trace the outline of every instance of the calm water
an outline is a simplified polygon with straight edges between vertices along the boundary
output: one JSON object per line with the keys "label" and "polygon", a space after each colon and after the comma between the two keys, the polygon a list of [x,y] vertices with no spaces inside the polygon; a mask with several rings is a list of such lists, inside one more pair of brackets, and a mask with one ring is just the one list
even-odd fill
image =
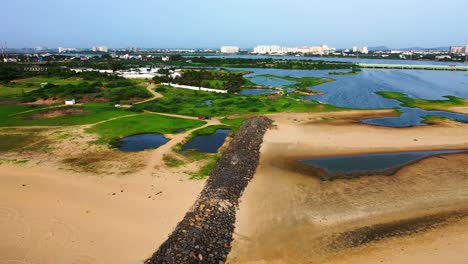
{"label": "calm water", "polygon": [[118,147],[121,151],[130,152],[142,151],[146,149],[151,149],[159,147],[170,141],[161,134],[157,133],[152,133],[150,134],[143,134],[135,135],[123,138],[119,140],[119,147]]}
{"label": "calm water", "polygon": [[318,57],[307,57],[285,56],[279,56],[257,55],[238,55],[218,56],[215,55],[211,56],[204,56],[210,58],[235,58],[258,59],[262,59],[267,58],[289,60],[316,60],[331,61],[346,62],[357,63],[380,64],[394,64],[417,65],[452,65],[467,66],[468,64],[463,62],[454,62],[432,61],[427,61],[405,60],[401,60],[379,59],[359,59],[354,57],[344,58]]}
{"label": "calm water", "polygon": [[309,165],[324,169],[329,174],[333,174],[341,172],[347,173],[371,171],[384,171],[388,169],[400,167],[406,164],[419,159],[433,155],[462,152],[464,151],[424,151],[420,152],[409,152],[391,153],[371,154],[365,155],[343,156],[318,158],[308,159],[299,161]]}
{"label": "calm water", "polygon": [[[384,98],[376,94],[377,91],[394,91],[406,94],[410,97],[435,100],[445,99],[444,96],[451,95],[468,99],[468,73],[463,72],[409,70],[379,70],[365,69],[357,75],[333,76],[327,75],[331,70],[292,70],[270,69],[245,69],[254,72],[251,76],[266,74],[272,74],[282,76],[302,77],[309,76],[333,78],[337,81],[322,84],[311,89],[324,92],[324,94],[305,97],[305,98],[343,107],[362,109],[400,108],[402,115],[396,118],[386,118],[381,120],[373,119],[363,121],[363,122],[376,125],[401,127],[406,126],[422,125],[421,120],[425,115],[436,115],[467,122],[468,115],[450,113],[441,111],[426,111],[419,109],[401,107],[399,101]],[[286,84],[282,79],[263,77],[253,77],[252,80],[257,84],[282,87]]]}
{"label": "calm water", "polygon": [[272,89],[244,89],[240,91],[239,94],[244,95],[252,95],[265,94],[278,92],[276,90]]}
{"label": "calm water", "polygon": [[231,130],[225,129],[217,129],[216,132],[210,135],[204,135],[198,136],[189,141],[188,143],[183,146],[182,151],[192,150],[193,149],[203,153],[217,153],[218,149],[224,144],[226,138],[230,131]]}

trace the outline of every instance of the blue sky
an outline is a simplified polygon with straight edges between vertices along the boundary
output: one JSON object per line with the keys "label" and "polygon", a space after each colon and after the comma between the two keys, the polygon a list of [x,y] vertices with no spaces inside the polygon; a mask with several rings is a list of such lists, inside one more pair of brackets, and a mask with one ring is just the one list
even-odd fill
{"label": "blue sky", "polygon": [[350,1],[328,0],[175,0],[3,0],[0,24],[0,42],[8,41],[8,47],[32,47],[36,46],[59,47],[88,47],[96,45],[105,45],[111,47],[125,47],[130,46],[163,48],[218,47],[222,45],[236,45],[247,48],[260,44],[274,44],[293,46],[327,44],[341,49],[355,45],[402,47],[420,46],[429,47],[468,44],[468,32],[465,27],[468,23],[468,0],[358,0]]}

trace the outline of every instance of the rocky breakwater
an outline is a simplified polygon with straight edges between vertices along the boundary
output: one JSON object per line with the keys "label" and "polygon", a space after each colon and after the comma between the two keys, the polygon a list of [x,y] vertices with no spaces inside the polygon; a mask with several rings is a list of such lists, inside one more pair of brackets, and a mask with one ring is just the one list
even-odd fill
{"label": "rocky breakwater", "polygon": [[206,185],[197,201],[169,237],[145,264],[166,263],[224,263],[231,248],[232,237],[235,226],[236,211],[241,195],[254,175],[259,161],[260,149],[265,132],[271,126],[272,121],[265,117],[252,117],[245,122],[236,134],[230,145],[224,153],[211,173]]}

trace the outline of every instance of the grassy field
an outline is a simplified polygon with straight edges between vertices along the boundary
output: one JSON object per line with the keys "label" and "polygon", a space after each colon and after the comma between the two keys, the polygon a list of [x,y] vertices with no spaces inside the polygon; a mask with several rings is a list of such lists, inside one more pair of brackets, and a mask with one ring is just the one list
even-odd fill
{"label": "grassy field", "polygon": [[[74,106],[71,108],[83,110],[84,113],[47,118],[31,118],[34,114],[45,113],[56,109],[46,109],[46,107],[37,107],[21,105],[0,105],[0,127],[11,126],[64,126],[77,125],[90,124],[117,117],[136,113],[128,111],[124,109],[118,109],[113,106],[107,104],[89,103],[82,106]],[[32,110],[31,112],[26,112],[21,115],[21,112]]]}
{"label": "grassy field", "polygon": [[[293,95],[287,95],[283,96],[277,95],[249,95],[219,94],[181,89],[164,86],[156,88],[159,93],[163,94],[164,98],[159,98],[134,107],[138,110],[147,110],[157,112],[171,113],[192,116],[228,116],[246,114],[259,114],[279,112],[321,112],[347,110],[345,108],[341,108],[326,104],[322,104],[315,101],[304,101],[299,99],[299,96]],[[211,100],[212,104],[211,106],[206,105],[206,100]]]}
{"label": "grassy field", "polygon": [[335,81],[336,80],[330,78],[308,77],[298,77],[284,76],[280,76],[269,74],[265,74],[261,75],[257,75],[254,77],[260,77],[273,78],[280,79],[288,81],[295,82],[294,84],[290,84],[285,86],[285,88],[296,88],[302,89],[307,88],[329,82]]}
{"label": "grassy field", "polygon": [[420,108],[427,110],[449,110],[448,108],[452,107],[461,106],[468,106],[468,99],[461,98],[453,96],[445,96],[446,100],[436,100],[416,99],[408,97],[407,95],[402,93],[396,92],[380,91],[375,93],[387,99],[392,99],[400,101],[404,107]]}
{"label": "grassy field", "polygon": [[99,124],[87,129],[85,132],[99,134],[99,140],[95,143],[104,144],[114,143],[115,140],[131,135],[145,133],[159,133],[164,134],[175,133],[176,130],[181,129],[187,130],[201,126],[207,122],[202,121],[169,117],[153,114],[139,114],[135,116],[126,117]]}

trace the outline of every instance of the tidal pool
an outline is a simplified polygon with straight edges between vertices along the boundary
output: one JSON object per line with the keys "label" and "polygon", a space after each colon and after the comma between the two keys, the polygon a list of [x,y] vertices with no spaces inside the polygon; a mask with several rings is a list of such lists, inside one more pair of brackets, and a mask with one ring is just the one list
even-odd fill
{"label": "tidal pool", "polygon": [[152,149],[157,148],[167,143],[169,140],[159,133],[149,133],[143,134],[134,135],[123,138],[118,141],[118,146],[119,150],[126,152],[133,152],[142,151],[146,149]]}
{"label": "tidal pool", "polygon": [[369,154],[348,156],[324,157],[300,160],[303,164],[324,170],[326,174],[333,176],[339,173],[349,174],[358,172],[367,173],[367,172],[389,174],[393,173],[400,168],[405,165],[429,156],[441,154],[457,153],[464,152],[464,150],[439,150],[435,151],[404,152],[390,153]]}
{"label": "tidal pool", "polygon": [[215,133],[208,135],[203,135],[197,136],[188,142],[182,147],[182,151],[195,150],[204,153],[217,153],[218,149],[224,144],[226,138],[230,131],[229,129],[218,129]]}

